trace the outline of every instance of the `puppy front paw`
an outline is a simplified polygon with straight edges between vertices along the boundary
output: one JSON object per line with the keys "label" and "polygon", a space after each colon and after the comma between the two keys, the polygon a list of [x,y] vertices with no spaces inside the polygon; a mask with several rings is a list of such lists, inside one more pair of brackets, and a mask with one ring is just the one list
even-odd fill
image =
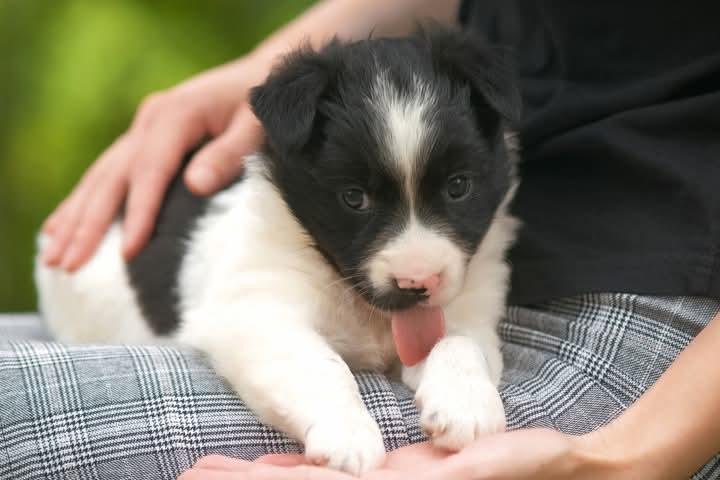
{"label": "puppy front paw", "polygon": [[329,417],[318,421],[308,428],[305,437],[305,456],[313,464],[325,466],[359,476],[377,467],[384,461],[385,451],[383,439],[377,424],[366,411],[350,415]]}
{"label": "puppy front paw", "polygon": [[438,382],[421,384],[415,397],[420,413],[420,420],[423,430],[435,446],[455,451],[459,450],[475,440],[485,435],[504,431],[506,424],[504,408],[499,394],[493,383],[481,378],[456,378],[454,382],[449,377]]}

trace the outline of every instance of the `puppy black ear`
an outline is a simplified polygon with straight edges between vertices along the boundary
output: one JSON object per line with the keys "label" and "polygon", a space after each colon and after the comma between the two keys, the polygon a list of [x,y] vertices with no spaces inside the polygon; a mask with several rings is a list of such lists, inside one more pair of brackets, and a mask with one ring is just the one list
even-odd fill
{"label": "puppy black ear", "polygon": [[521,119],[522,105],[521,95],[518,88],[515,67],[510,51],[505,48],[491,46],[479,36],[466,32],[428,27],[423,32],[424,37],[428,43],[439,66],[466,80],[473,91],[473,103],[481,103],[475,107],[489,106],[494,110],[511,126],[517,126]]}
{"label": "puppy black ear", "polygon": [[314,52],[308,46],[290,54],[272,72],[263,84],[253,88],[250,94],[250,104],[255,114],[264,127],[268,144],[274,150],[283,155],[300,151],[310,139],[316,119],[318,102],[330,82],[331,66],[329,59],[321,52]]}

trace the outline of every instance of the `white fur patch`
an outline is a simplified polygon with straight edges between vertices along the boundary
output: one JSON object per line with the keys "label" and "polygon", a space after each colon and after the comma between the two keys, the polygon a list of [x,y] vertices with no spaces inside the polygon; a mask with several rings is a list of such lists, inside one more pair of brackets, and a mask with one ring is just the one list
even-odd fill
{"label": "white fur patch", "polygon": [[35,264],[35,280],[38,290],[39,307],[46,321],[58,339],[68,342],[113,342],[144,343],[153,341],[154,335],[143,317],[132,290],[121,254],[122,227],[117,222],[111,226],[95,255],[82,267],[71,275],[61,270],[47,267],[40,258],[47,240],[42,234],[38,240],[39,252]]}
{"label": "white fur patch", "polygon": [[402,182],[412,210],[415,194],[418,168],[427,158],[433,139],[434,129],[431,122],[431,113],[436,105],[436,100],[430,88],[419,79],[415,77],[411,92],[402,92],[387,78],[387,74],[383,73],[377,77],[374,87],[371,102],[378,115],[382,130],[378,136],[383,139],[388,159],[395,168]]}

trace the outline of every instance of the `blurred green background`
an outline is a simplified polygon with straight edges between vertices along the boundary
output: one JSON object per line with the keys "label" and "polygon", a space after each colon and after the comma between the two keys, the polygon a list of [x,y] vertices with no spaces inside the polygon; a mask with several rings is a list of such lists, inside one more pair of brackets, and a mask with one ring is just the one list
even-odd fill
{"label": "blurred green background", "polygon": [[185,0],[0,0],[0,311],[35,310],[35,298],[31,276],[35,233],[45,217],[70,190],[85,169],[128,125],[140,100],[151,92],[171,86],[198,72],[246,53],[263,37],[313,3],[309,0],[211,0],[204,2]]}

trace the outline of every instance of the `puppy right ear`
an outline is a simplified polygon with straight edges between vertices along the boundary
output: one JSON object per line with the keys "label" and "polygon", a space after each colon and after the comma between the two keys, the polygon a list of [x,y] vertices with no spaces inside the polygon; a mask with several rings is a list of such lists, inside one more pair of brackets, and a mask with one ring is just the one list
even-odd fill
{"label": "puppy right ear", "polygon": [[437,63],[443,68],[466,80],[474,93],[473,102],[480,111],[486,104],[511,126],[517,126],[522,118],[522,103],[515,66],[509,50],[498,47],[492,47],[482,38],[472,33],[441,28],[433,24],[420,31],[433,52]]}
{"label": "puppy right ear", "polygon": [[332,64],[324,53],[328,47],[322,52],[315,52],[308,47],[304,47],[288,55],[271,73],[263,84],[253,88],[250,94],[250,104],[255,114],[264,127],[268,144],[274,151],[284,156],[300,151],[309,141],[316,122],[318,102],[330,83]]}

